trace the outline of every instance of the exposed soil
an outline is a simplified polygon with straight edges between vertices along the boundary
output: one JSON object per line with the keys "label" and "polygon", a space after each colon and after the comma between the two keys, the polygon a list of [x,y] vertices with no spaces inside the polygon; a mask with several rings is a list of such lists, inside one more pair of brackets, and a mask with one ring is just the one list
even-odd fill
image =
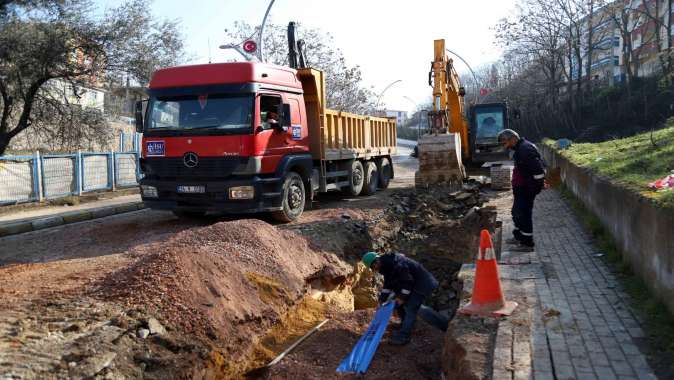
{"label": "exposed soil", "polygon": [[[398,250],[422,262],[440,280],[441,286],[427,303],[451,317],[461,289],[455,277],[461,257],[469,257],[478,249],[472,235],[491,221],[490,213],[473,209],[483,202],[478,190],[472,186],[464,192],[450,194],[442,188],[423,193],[400,187],[371,197],[354,198],[324,197],[299,222],[275,226],[257,219],[230,221],[214,218],[203,221],[181,221],[162,213],[149,212],[111,218],[33,233],[39,240],[20,236],[3,239],[0,273],[0,295],[6,306],[0,313],[0,374],[28,377],[151,378],[239,378],[252,369],[259,368],[319,322],[329,317],[328,323],[270,371],[256,371],[253,376],[271,378],[336,378],[335,369],[371,321],[380,279],[356,264],[365,250]],[[367,378],[436,378],[440,375],[443,334],[419,320],[411,345],[400,347],[389,345],[388,331],[368,371]]]}
{"label": "exposed soil", "polygon": [[438,379],[440,375],[442,343],[444,334],[422,321],[418,321],[414,336],[410,344],[401,347],[389,344],[391,329],[385,334],[366,375],[338,374],[336,369],[340,362],[350,351],[370,323],[374,313],[373,308],[349,313],[341,313],[333,315],[331,320],[280,363],[270,369],[268,373],[261,375],[260,378],[271,379],[329,379],[352,378],[385,379]]}

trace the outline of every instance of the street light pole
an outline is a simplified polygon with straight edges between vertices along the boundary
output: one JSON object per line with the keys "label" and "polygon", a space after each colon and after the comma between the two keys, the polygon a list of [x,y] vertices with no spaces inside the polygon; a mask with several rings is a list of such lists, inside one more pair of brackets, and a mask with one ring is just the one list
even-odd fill
{"label": "street light pole", "polygon": [[378,96],[375,106],[375,111],[377,111],[380,99],[387,90],[395,84],[403,81],[401,80],[396,80],[387,85]]}
{"label": "street light pole", "polygon": [[259,32],[257,46],[258,44],[258,57],[260,61],[261,62],[265,62],[263,55],[263,33],[270,10],[273,5],[275,1],[276,0],[271,0],[268,6],[262,21]]}
{"label": "street light pole", "polygon": [[476,105],[478,101],[479,88],[478,90],[478,83],[477,78],[474,72],[469,64],[461,56],[454,52],[449,49],[446,49],[446,51],[454,55],[460,59],[468,68],[472,75],[474,80],[475,92],[475,97],[474,101]]}
{"label": "street light pole", "polygon": [[[224,50],[228,49],[232,49],[240,54],[248,61],[253,61],[256,57],[260,62],[264,62],[263,53],[263,34],[267,19],[275,0],[271,0],[268,6],[259,29],[256,43],[257,45],[257,50],[255,55],[249,54],[242,49],[241,44],[234,44],[220,45],[219,48]],[[243,41],[250,40],[256,34],[254,33],[249,37]]]}

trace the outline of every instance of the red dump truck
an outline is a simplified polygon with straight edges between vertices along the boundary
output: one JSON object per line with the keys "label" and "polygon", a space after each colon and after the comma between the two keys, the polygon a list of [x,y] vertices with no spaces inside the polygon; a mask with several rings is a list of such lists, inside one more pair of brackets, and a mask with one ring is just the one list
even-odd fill
{"label": "red dump truck", "polygon": [[199,215],[210,211],[234,213],[271,212],[276,219],[287,222],[297,219],[316,192],[340,190],[352,195],[371,194],[379,188],[386,188],[394,174],[391,157],[396,151],[396,119],[369,117],[326,109],[326,93],[325,82],[322,71],[309,68],[296,69],[254,62],[208,64],[167,68],[155,72],[149,85],[147,106],[136,105],[136,127],[143,135],[141,169],[144,176],[140,181],[142,199],[149,208],[171,210],[178,215]]}

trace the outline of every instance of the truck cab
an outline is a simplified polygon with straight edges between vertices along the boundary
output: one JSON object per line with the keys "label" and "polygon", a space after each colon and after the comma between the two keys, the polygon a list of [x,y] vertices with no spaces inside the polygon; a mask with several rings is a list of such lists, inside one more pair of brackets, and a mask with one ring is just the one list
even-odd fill
{"label": "truck cab", "polygon": [[170,210],[179,215],[200,215],[211,211],[231,213],[270,212],[277,220],[285,222],[296,220],[317,191],[340,190],[352,196],[367,195],[387,186],[393,175],[391,155],[396,153],[396,127],[394,119],[373,117],[326,109],[325,75],[319,70],[304,67],[296,69],[254,62],[244,62],[173,67],[157,71],[153,76],[148,89],[149,98],[145,107],[139,102],[136,107],[136,125],[143,138],[140,168],[144,176],[140,181],[142,199],[148,208]]}
{"label": "truck cab", "polygon": [[[312,186],[311,179],[312,160],[309,150],[309,139],[302,85],[294,69],[252,62],[173,67],[157,71],[152,78],[148,91],[149,97],[142,120],[136,124],[143,133],[142,155],[140,166],[144,176],[140,181],[143,200],[149,208],[173,210],[177,214],[202,214],[209,211],[246,212],[283,211],[284,202],[290,202],[297,210],[311,195]],[[289,171],[296,173],[289,186],[283,187]]]}

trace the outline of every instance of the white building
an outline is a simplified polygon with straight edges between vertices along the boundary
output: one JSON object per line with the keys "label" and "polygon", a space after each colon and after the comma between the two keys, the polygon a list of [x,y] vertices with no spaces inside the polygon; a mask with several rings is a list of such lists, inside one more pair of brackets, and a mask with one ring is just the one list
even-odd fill
{"label": "white building", "polygon": [[102,113],[104,112],[105,98],[105,91],[101,89],[87,86],[78,85],[74,85],[67,81],[59,79],[52,79],[44,87],[53,98],[58,99],[62,104],[78,105],[84,108],[97,109]]}
{"label": "white building", "polygon": [[406,111],[390,110],[385,110],[385,113],[386,117],[395,117],[397,122],[398,127],[399,126],[403,126],[407,120],[408,119]]}

